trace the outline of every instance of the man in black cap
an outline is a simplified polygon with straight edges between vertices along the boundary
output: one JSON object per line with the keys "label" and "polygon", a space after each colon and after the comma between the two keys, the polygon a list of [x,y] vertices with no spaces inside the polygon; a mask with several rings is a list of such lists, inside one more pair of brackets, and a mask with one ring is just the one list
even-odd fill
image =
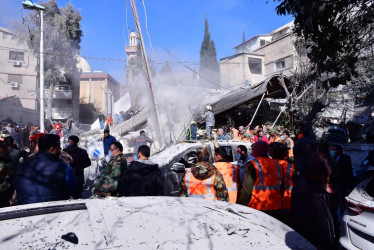
{"label": "man in black cap", "polygon": [[68,146],[62,151],[64,151],[70,155],[73,159],[71,166],[74,170],[76,176],[78,180],[78,189],[77,193],[73,195],[73,198],[78,199],[78,198],[82,198],[82,194],[84,182],[84,168],[88,167],[92,164],[88,156],[87,151],[79,147],[78,146],[79,139],[77,136],[73,135],[68,138]]}

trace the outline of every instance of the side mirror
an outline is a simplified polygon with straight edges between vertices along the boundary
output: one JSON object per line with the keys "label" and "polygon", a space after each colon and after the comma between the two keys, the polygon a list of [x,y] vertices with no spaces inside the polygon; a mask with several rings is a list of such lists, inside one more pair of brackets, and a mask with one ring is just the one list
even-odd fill
{"label": "side mirror", "polygon": [[185,168],[184,164],[180,163],[175,163],[171,166],[170,170],[176,173],[183,173],[185,172]]}

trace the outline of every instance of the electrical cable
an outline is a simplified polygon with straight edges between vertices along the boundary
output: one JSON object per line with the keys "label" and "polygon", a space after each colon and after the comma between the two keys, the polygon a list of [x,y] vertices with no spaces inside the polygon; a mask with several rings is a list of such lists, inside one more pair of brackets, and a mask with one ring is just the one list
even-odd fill
{"label": "electrical cable", "polygon": [[141,0],[142,4],[143,2],[143,7],[145,15],[145,22],[146,26],[144,27],[146,27],[146,31],[148,36],[151,49],[152,53],[153,60],[156,61],[156,60],[152,44],[148,29],[147,18],[147,14],[145,4],[145,0]]}

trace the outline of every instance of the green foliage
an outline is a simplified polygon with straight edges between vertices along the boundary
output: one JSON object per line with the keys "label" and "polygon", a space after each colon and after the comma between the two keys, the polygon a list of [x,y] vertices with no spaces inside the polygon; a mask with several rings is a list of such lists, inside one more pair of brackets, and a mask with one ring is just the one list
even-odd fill
{"label": "green foliage", "polygon": [[307,55],[321,81],[324,88],[335,87],[341,84],[345,84],[358,76],[356,63],[367,51],[371,49],[373,44],[374,22],[373,0],[336,0],[332,1],[320,0],[273,0],[280,2],[276,9],[279,15],[292,14],[295,18],[295,32],[299,39],[304,40],[307,46]]}
{"label": "green foliage", "polygon": [[[76,65],[77,65],[76,55],[79,54],[81,38],[83,33],[80,27],[80,22],[82,18],[79,11],[73,9],[72,4],[67,4],[66,8],[58,7],[56,0],[48,0],[50,1],[40,3],[45,7],[44,16],[44,65],[45,85],[66,84],[71,84],[77,72],[78,73]],[[30,14],[30,22],[34,27],[33,31],[29,26],[30,38],[28,41],[29,46],[33,49],[35,55],[39,57],[40,31],[40,21],[39,12],[33,10]]]}
{"label": "green foliage", "polygon": [[210,37],[208,20],[206,17],[205,22],[204,37],[201,45],[200,56],[200,74],[210,79],[214,82],[218,84],[219,82],[219,69],[217,61],[217,57],[216,50],[214,42]]}

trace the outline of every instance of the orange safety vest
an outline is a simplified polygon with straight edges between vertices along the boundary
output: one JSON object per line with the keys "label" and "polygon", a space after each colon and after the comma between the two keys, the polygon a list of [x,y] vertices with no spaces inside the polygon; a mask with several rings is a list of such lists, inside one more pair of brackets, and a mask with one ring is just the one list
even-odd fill
{"label": "orange safety vest", "polygon": [[196,179],[192,173],[190,168],[186,170],[184,181],[185,181],[185,183],[188,197],[199,198],[213,200],[217,200],[216,195],[216,191],[214,187],[214,182],[215,174],[211,176],[211,177],[204,180],[202,180]]}
{"label": "orange safety vest", "polygon": [[251,160],[251,162],[255,168],[256,172],[256,178],[254,186],[252,192],[252,196],[248,206],[260,210],[276,210],[281,208],[281,193],[280,189],[282,172],[280,165],[275,161],[269,158],[265,157],[259,157]]}
{"label": "orange safety vest", "polygon": [[233,134],[232,133],[233,137],[233,138],[237,137],[239,133],[239,131],[237,129],[233,128],[231,129]]}
{"label": "orange safety vest", "polygon": [[291,194],[293,186],[292,173],[293,175],[294,165],[283,160],[277,160],[278,163],[282,166],[283,170],[283,177],[284,191],[282,201],[282,208],[285,209],[291,209]]}
{"label": "orange safety vest", "polygon": [[217,169],[223,176],[229,196],[229,202],[234,203],[236,203],[237,199],[237,191],[238,193],[237,187],[238,171],[238,167],[235,165],[228,162],[216,162],[215,165]]}

